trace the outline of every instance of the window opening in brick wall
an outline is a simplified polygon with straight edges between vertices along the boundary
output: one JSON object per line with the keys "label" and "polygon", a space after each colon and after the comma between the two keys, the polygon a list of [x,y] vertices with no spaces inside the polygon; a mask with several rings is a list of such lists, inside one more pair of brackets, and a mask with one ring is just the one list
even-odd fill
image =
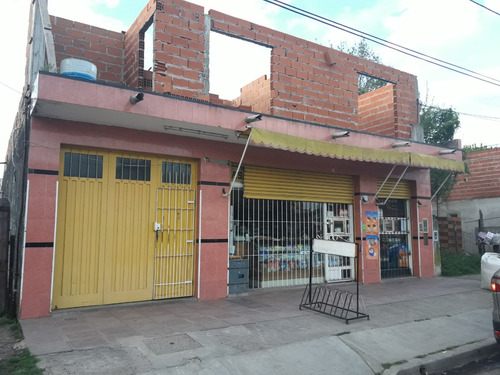
{"label": "window opening in brick wall", "polygon": [[139,86],[144,89],[148,90],[152,89],[153,72],[154,60],[153,56],[154,40],[154,27],[151,27],[153,23],[153,18],[150,18],[148,21],[140,31],[139,54],[140,73],[139,76]]}
{"label": "window opening in brick wall", "polygon": [[210,32],[209,61],[209,77],[210,93],[218,95],[222,99],[226,99],[233,100],[239,97],[241,93],[241,88],[247,85],[265,75],[269,78],[270,72],[270,48],[265,47],[258,44],[231,37],[215,32]]}
{"label": "window opening in brick wall", "polygon": [[370,92],[387,85],[391,83],[387,81],[376,77],[367,75],[360,73],[359,72],[358,79],[358,95],[361,95]]}

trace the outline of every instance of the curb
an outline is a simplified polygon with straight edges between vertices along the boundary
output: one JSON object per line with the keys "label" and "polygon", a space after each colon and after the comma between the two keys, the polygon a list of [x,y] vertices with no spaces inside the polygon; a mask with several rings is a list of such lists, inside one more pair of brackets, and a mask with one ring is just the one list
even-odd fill
{"label": "curb", "polygon": [[406,363],[389,369],[383,372],[383,375],[417,375],[437,373],[458,368],[482,358],[484,358],[499,351],[500,347],[496,342],[494,338],[479,341],[475,343],[464,345],[458,348],[448,351],[444,351],[421,358],[415,358],[410,360]]}

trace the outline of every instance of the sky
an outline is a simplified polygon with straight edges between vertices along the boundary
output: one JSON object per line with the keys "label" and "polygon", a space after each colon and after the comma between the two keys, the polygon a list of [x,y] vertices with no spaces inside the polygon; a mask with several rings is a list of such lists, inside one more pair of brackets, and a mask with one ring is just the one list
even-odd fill
{"label": "sky", "polygon": [[[291,5],[384,39],[496,79],[500,81],[500,16],[468,0],[357,0],[316,1],[300,0],[285,0]],[[480,81],[411,57],[374,43],[368,43],[385,65],[416,75],[419,83],[420,101],[446,108],[451,107],[460,114],[461,126],[456,135],[464,145],[500,146],[500,82],[496,85]],[[0,7],[0,32],[4,52],[0,61],[0,162],[4,161],[24,83],[25,58],[30,0],[2,0]],[[213,9],[314,42],[335,48],[342,42],[352,45],[360,41],[358,37],[280,8],[263,0],[192,0],[191,2],[204,6],[206,12]],[[210,92],[230,100],[238,96],[240,87],[264,74],[269,74],[269,49],[212,33],[210,59]],[[48,0],[49,14],[117,31],[126,31],[146,4],[148,0]],[[481,4],[500,14],[500,2],[496,0],[476,0]]]}

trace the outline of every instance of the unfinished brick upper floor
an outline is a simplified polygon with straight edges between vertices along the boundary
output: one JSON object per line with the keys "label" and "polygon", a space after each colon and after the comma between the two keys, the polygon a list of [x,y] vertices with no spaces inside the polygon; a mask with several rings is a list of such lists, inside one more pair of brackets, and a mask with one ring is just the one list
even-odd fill
{"label": "unfinished brick upper floor", "polygon": [[[58,65],[62,59],[70,57],[84,59],[95,64],[98,69],[97,80],[160,93],[180,96],[227,106],[233,106],[272,115],[403,138],[410,138],[412,125],[417,124],[417,81],[415,76],[396,69],[363,59],[247,21],[211,9],[206,15],[203,7],[181,0],[150,0],[128,31],[123,33],[110,31],[57,17],[51,17]],[[247,85],[242,88],[240,97],[225,101],[209,91],[209,73],[207,63],[210,31],[217,32],[270,48],[270,76],[252,77]],[[385,79],[390,85],[358,97],[358,77],[360,73]],[[144,71],[144,34],[148,27],[154,27],[153,71]]]}

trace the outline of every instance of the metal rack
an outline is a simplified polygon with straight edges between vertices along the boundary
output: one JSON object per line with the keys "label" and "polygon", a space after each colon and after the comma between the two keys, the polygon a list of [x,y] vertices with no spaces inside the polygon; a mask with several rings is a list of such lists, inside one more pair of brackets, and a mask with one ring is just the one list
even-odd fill
{"label": "metal rack", "polygon": [[[312,279],[312,274],[310,274],[309,282],[304,291],[299,308],[304,308],[335,317],[344,320],[348,325],[351,320],[366,318],[369,320],[369,315],[363,300],[359,293],[359,280],[356,278],[356,293],[331,288],[325,284],[321,284],[315,285],[313,290]],[[348,247],[344,246],[339,246],[338,253],[343,256],[348,255]],[[359,256],[353,256],[357,261],[357,265],[359,270]],[[313,248],[310,253],[311,258],[315,247],[313,243]],[[359,245],[351,243],[352,247]],[[330,253],[325,248],[325,253]],[[344,241],[339,244],[347,244]],[[323,240],[322,245],[326,244]],[[335,241],[326,241],[330,243]],[[320,249],[323,246],[319,245]]]}

